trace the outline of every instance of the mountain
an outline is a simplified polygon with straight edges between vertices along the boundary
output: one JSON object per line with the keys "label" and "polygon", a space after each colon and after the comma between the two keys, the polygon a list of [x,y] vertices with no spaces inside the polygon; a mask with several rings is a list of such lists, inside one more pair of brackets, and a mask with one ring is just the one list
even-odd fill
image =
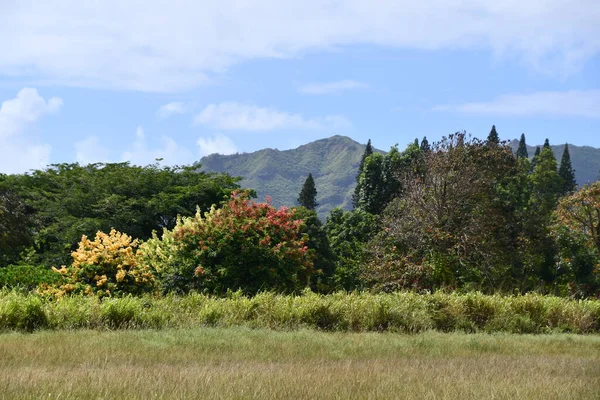
{"label": "mountain", "polygon": [[365,146],[347,137],[337,135],[332,137],[315,141],[294,149],[282,151],[268,148],[251,153],[240,153],[226,156],[215,154],[200,159],[202,170],[209,172],[226,172],[234,176],[244,177],[241,186],[256,189],[259,200],[263,200],[270,194],[274,206],[297,206],[297,198],[303,184],[309,173],[313,174],[317,191],[318,213],[321,218],[326,217],[333,208],[340,207],[347,209],[352,209],[352,194],[355,186],[358,167]]}
{"label": "mountain", "polygon": [[[600,178],[600,149],[587,146],[576,146],[569,143],[569,150],[572,166],[575,171],[576,181],[579,186],[596,181]],[[564,144],[559,145],[550,145],[555,155],[559,166],[564,149]],[[528,151],[530,158],[534,155],[536,146],[527,146]],[[514,140],[509,143],[515,153],[518,146],[518,140]],[[538,147],[542,148],[542,144]]]}
{"label": "mountain", "polygon": [[[268,148],[251,153],[240,153],[226,156],[217,154],[204,157],[200,160],[202,170],[209,172],[226,172],[234,176],[243,176],[242,187],[255,189],[261,202],[270,194],[274,207],[297,205],[296,199],[308,174],[312,172],[316,185],[319,216],[324,219],[334,207],[340,207],[347,209],[352,209],[352,194],[355,186],[358,164],[366,146],[346,137],[340,135],[312,142],[294,149],[282,151]],[[568,145],[578,185],[581,185],[598,180],[600,173],[600,149],[586,146]],[[557,145],[552,147],[559,164],[565,145]],[[515,152],[518,146],[518,140],[513,140],[510,144]],[[533,156],[536,146],[528,146],[529,155]]]}

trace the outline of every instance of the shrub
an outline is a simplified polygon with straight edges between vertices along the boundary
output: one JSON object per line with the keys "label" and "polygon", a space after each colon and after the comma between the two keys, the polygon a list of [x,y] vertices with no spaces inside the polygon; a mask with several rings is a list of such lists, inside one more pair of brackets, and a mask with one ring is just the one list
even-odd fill
{"label": "shrub", "polygon": [[61,276],[50,269],[43,266],[21,265],[11,265],[0,269],[0,288],[26,290],[24,291],[29,291],[33,290],[42,284],[46,284],[51,285],[60,284],[62,280]]}
{"label": "shrub", "polygon": [[165,231],[161,240],[154,238],[141,248],[138,259],[160,273],[165,291],[186,292],[193,289],[203,292],[223,294],[230,290],[240,289],[245,293],[255,293],[261,290],[274,290],[280,292],[292,292],[308,285],[312,275],[316,272],[313,267],[313,254],[308,248],[308,236],[302,233],[303,221],[295,217],[294,211],[283,207],[277,210],[268,203],[256,203],[248,199],[248,193],[237,193],[220,209],[213,208],[203,216],[199,211],[195,217],[180,218],[172,232]]}
{"label": "shrub", "polygon": [[128,294],[139,294],[153,290],[155,281],[152,273],[148,267],[137,263],[134,251],[139,242],[129,236],[112,229],[109,234],[98,231],[93,242],[84,235],[79,245],[78,251],[72,252],[73,262],[70,267],[64,266],[60,269],[52,268],[64,278],[65,284],[53,287],[48,285],[41,287],[41,293],[53,295],[57,297],[61,297],[66,294],[82,293],[86,295],[111,296],[120,296]]}

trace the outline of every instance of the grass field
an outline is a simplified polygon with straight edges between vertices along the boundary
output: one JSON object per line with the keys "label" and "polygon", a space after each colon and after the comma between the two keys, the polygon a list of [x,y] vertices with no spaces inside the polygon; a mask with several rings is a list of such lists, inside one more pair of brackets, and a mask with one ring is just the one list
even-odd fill
{"label": "grass field", "polygon": [[257,398],[263,399],[368,398],[431,399],[600,399],[600,336],[560,334],[547,335],[475,334],[428,332],[418,334],[321,332],[313,330],[285,331],[238,328],[214,328],[101,331],[96,330],[44,331],[33,333],[7,333],[0,335],[0,398],[5,399],[83,399],[215,398],[220,399]]}

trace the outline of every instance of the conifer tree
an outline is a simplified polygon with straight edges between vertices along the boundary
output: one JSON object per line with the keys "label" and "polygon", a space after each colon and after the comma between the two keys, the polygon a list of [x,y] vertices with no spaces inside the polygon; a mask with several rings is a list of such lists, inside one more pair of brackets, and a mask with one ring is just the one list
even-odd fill
{"label": "conifer tree", "polygon": [[528,157],[528,152],[527,150],[525,137],[524,132],[521,136],[518,149],[516,153],[516,157],[518,158],[522,158],[527,159]]}
{"label": "conifer tree", "polygon": [[360,199],[361,185],[360,180],[364,167],[365,159],[370,156],[373,152],[372,146],[371,144],[371,140],[369,139],[364,152],[361,158],[356,177],[357,185],[356,185],[352,200],[353,202],[353,206],[355,209],[359,207],[358,206]]}
{"label": "conifer tree", "polygon": [[314,180],[310,172],[301,190],[298,197],[297,201],[299,205],[304,207],[310,210],[315,210],[318,205],[316,200],[317,192]]}
{"label": "conifer tree", "polygon": [[576,182],[574,171],[572,167],[568,144],[565,145],[558,173],[563,181],[563,194],[568,194],[574,192],[577,185]]}
{"label": "conifer tree", "polygon": [[424,136],[421,142],[420,148],[422,152],[427,152],[431,150],[431,148],[427,139],[426,136]]}
{"label": "conifer tree", "polygon": [[544,143],[543,148],[550,148],[549,140],[550,139],[546,138]]}
{"label": "conifer tree", "polygon": [[535,168],[537,162],[537,158],[538,158],[541,152],[541,148],[538,146],[537,146],[533,157],[531,163],[531,170],[532,172]]}
{"label": "conifer tree", "polygon": [[501,142],[500,141],[495,125],[493,125],[487,139],[487,143],[491,145],[497,145]]}

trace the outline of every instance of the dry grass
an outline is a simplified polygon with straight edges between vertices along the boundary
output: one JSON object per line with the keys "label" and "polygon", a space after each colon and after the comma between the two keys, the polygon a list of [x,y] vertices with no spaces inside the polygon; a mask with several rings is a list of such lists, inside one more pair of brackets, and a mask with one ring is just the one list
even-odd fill
{"label": "dry grass", "polygon": [[287,332],[241,328],[200,328],[153,331],[47,331],[30,334],[12,333],[0,335],[0,398],[121,399],[182,398],[339,399],[361,398],[454,399],[598,399],[600,395],[600,336],[557,335],[537,336],[501,334],[495,335],[428,332],[416,335],[403,335],[388,333],[328,333],[306,330]]}

